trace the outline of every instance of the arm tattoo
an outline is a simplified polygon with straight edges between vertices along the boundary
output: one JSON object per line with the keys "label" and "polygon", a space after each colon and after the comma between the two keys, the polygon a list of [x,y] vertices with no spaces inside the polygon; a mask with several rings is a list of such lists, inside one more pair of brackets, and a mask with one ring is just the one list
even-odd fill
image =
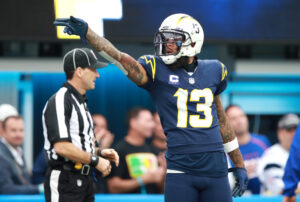
{"label": "arm tattoo", "polygon": [[106,52],[109,55],[116,60],[125,68],[128,73],[128,77],[135,83],[139,85],[142,85],[146,83],[148,78],[145,71],[137,61],[132,57],[127,54],[120,51],[116,48],[114,46],[111,42],[104,38],[99,36],[93,31],[89,28],[86,38],[90,45],[99,52],[102,51]]}
{"label": "arm tattoo", "polygon": [[242,154],[241,153],[238,147],[237,149],[236,149],[233,151],[227,154],[231,157],[230,158],[235,165],[235,167],[245,167],[243,160]]}
{"label": "arm tattoo", "polygon": [[[145,77],[146,77],[146,73],[144,69],[140,67],[139,63],[133,58],[127,54],[123,53],[122,53],[121,57],[121,61],[119,61],[128,72],[128,77],[135,83],[139,85],[142,85]],[[142,70],[144,70],[144,75],[142,71]]]}
{"label": "arm tattoo", "polygon": [[[235,137],[235,136],[234,132],[226,115],[220,98],[219,96],[215,96],[215,103],[217,111],[218,119],[220,128],[221,136],[222,134],[223,143],[226,143],[232,141]],[[240,152],[239,148],[238,148],[233,151],[229,153],[228,154],[235,165],[237,167],[244,167],[244,164],[242,156]]]}
{"label": "arm tattoo", "polygon": [[215,96],[215,103],[217,111],[218,118],[221,134],[223,139],[223,143],[226,143],[232,141],[235,137],[235,135],[233,131],[227,118],[221,102],[221,100],[219,96]]}

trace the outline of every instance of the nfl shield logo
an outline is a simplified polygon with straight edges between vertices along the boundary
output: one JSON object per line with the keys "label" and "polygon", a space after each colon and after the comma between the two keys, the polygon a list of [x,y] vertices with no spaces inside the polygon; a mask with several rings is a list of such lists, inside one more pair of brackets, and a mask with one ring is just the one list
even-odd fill
{"label": "nfl shield logo", "polygon": [[195,84],[195,79],[193,78],[189,78],[189,83],[191,84]]}
{"label": "nfl shield logo", "polygon": [[77,186],[80,187],[82,186],[82,180],[81,179],[77,179]]}

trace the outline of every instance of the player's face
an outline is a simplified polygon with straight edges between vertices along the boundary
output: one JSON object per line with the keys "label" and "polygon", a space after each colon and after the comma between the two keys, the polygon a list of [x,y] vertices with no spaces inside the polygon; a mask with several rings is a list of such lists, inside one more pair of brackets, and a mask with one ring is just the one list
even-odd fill
{"label": "player's face", "polygon": [[82,76],[83,86],[85,90],[90,90],[95,88],[95,80],[100,77],[99,72],[98,74],[97,69],[91,68],[84,68],[83,71]]}
{"label": "player's face", "polygon": [[3,136],[7,142],[15,148],[22,145],[24,138],[24,122],[22,119],[18,118],[10,118],[6,121],[6,125],[4,131]]}
{"label": "player's face", "polygon": [[174,39],[167,39],[167,42],[165,46],[166,50],[166,55],[172,55],[177,53],[179,49],[179,48],[176,44],[176,40]]}
{"label": "player's face", "polygon": [[141,134],[143,137],[148,138],[152,136],[153,130],[155,126],[155,124],[151,112],[147,110],[142,110],[144,111],[140,111],[138,116],[136,117],[135,124],[135,130],[137,130],[139,134]]}
{"label": "player's face", "polygon": [[186,37],[182,34],[174,32],[168,32],[162,31],[164,32],[160,32],[156,33],[155,39],[154,42],[157,54],[158,55],[164,56],[171,55],[175,55],[179,52],[183,42],[184,42],[185,38]]}
{"label": "player's face", "polygon": [[248,125],[249,125],[247,116],[246,115],[239,107],[231,107],[227,112],[227,116],[230,121],[232,127],[234,131],[237,136],[240,136],[248,132]]}
{"label": "player's face", "polygon": [[182,43],[184,40],[184,36],[179,34],[174,33],[170,33],[166,32],[168,33],[163,33],[163,40],[165,44],[165,55],[176,55],[178,53]]}

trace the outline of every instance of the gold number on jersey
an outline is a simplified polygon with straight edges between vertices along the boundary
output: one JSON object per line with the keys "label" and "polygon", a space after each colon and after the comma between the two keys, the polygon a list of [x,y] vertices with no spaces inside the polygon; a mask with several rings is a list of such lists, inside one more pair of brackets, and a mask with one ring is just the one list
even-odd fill
{"label": "gold number on jersey", "polygon": [[[190,94],[190,102],[197,102],[196,107],[197,112],[203,112],[205,117],[200,119],[200,115],[188,115],[188,109],[187,105],[188,99],[188,90],[182,89],[180,87],[174,95],[177,99],[177,107],[178,111],[177,120],[177,127],[184,128],[186,128],[188,119],[189,119],[190,126],[194,127],[195,128],[207,128],[211,126],[213,120],[212,111],[213,96],[212,90],[208,88],[202,89],[204,90],[196,89],[192,90]],[[203,97],[205,101],[204,103],[199,103],[201,97]]]}

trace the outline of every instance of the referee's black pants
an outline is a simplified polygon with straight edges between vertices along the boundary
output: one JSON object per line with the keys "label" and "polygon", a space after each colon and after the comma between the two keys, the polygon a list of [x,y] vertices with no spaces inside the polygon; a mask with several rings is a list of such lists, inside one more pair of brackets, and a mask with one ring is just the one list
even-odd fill
{"label": "referee's black pants", "polygon": [[91,174],[87,175],[82,175],[82,174],[69,171],[62,169],[60,170],[48,168],[44,184],[45,196],[46,202],[94,202],[94,196],[95,192],[93,186],[93,177]]}

